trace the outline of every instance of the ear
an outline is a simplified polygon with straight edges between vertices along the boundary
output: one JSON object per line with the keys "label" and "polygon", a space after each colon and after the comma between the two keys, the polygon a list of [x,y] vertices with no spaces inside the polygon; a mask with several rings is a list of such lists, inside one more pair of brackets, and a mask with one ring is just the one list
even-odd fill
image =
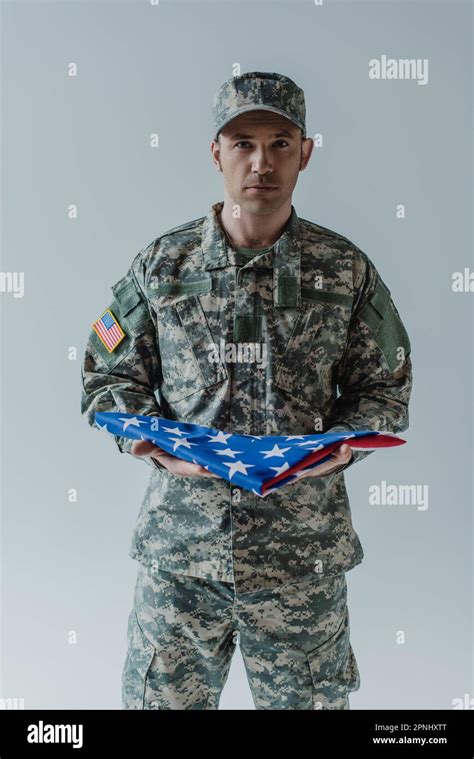
{"label": "ear", "polygon": [[304,138],[302,142],[302,146],[301,151],[302,153],[300,165],[300,171],[305,169],[308,164],[313,151],[314,146],[314,142],[312,138]]}
{"label": "ear", "polygon": [[212,139],[211,144],[211,151],[214,164],[216,167],[217,171],[222,171],[220,160],[220,150],[218,141]]}

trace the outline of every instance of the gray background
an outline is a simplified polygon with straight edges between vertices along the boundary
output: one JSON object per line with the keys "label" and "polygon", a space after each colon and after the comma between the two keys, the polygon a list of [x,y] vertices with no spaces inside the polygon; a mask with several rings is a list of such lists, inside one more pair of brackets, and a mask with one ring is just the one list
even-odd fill
{"label": "gray background", "polygon": [[[2,4],[2,252],[2,271],[25,271],[25,297],[2,293],[2,655],[1,698],[23,698],[25,708],[120,708],[120,676],[125,655],[127,622],[137,567],[128,556],[129,541],[150,471],[145,463],[119,453],[113,441],[91,429],[80,415],[80,364],[90,326],[110,301],[110,286],[124,275],[137,251],[169,228],[205,214],[222,196],[222,177],[213,168],[210,155],[212,95],[239,61],[242,71],[273,70],[293,77],[306,90],[308,135],[323,132],[324,142],[300,177],[293,201],[299,215],[347,235],[370,256],[391,290],[411,338],[415,379],[406,447],[374,454],[346,474],[355,527],[365,548],[365,561],[347,575],[352,643],[362,676],[361,689],[351,696],[351,708],[452,708],[453,699],[473,694],[472,667],[472,294],[451,292],[452,272],[472,267],[472,205],[472,56],[471,5],[458,2],[325,2],[321,8],[309,2],[161,2],[156,8],[145,2],[23,2]],[[396,58],[429,58],[429,82],[368,80],[368,59],[383,55]],[[384,479],[389,483],[429,485],[429,507],[368,505],[368,488]],[[221,701],[221,708],[254,708],[238,650]],[[78,78],[70,79],[65,70],[70,60],[79,64]],[[396,203],[406,204],[406,220],[395,219]],[[78,220],[67,220],[68,204],[78,204]],[[160,134],[160,149],[148,147],[151,132]],[[77,488],[78,503],[67,502],[70,488]],[[77,631],[77,645],[67,643],[69,630]],[[406,632],[405,646],[395,642],[398,630]],[[69,348],[77,349],[77,360],[68,360]]]}

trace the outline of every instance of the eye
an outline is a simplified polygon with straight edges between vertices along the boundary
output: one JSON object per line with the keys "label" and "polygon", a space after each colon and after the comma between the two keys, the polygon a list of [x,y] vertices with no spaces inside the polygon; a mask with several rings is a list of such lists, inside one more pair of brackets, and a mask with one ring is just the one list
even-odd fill
{"label": "eye", "polygon": [[[274,145],[278,145],[283,143],[283,147],[288,147],[288,145],[289,145],[287,141],[283,139],[282,139],[275,141]],[[240,141],[235,144],[235,147],[238,147],[242,145],[246,145],[247,146],[251,144],[247,141]]]}

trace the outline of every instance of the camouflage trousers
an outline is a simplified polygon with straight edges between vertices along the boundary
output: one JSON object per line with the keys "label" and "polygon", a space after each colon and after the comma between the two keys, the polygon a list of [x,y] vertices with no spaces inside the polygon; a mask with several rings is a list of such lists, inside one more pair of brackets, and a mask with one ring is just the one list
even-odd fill
{"label": "camouflage trousers", "polygon": [[349,619],[345,573],[237,595],[233,584],[171,573],[139,564],[134,596],[134,604],[128,619],[128,647],[122,674],[122,709],[218,709],[220,696],[226,681],[237,640],[240,647],[254,703],[257,709],[349,709],[348,693],[360,687],[360,674],[349,639]]}

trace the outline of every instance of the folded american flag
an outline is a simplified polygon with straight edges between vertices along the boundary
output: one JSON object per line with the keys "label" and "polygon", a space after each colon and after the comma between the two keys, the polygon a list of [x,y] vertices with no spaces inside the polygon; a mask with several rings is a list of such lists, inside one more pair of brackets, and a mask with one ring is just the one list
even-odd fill
{"label": "folded american flag", "polygon": [[401,445],[407,441],[392,433],[367,430],[348,432],[317,433],[309,435],[271,436],[242,435],[224,432],[215,428],[171,420],[157,416],[146,416],[113,412],[95,412],[96,427],[111,434],[139,440],[147,440],[180,459],[198,464],[232,483],[262,497],[299,477],[304,473],[329,459],[332,452],[344,443],[355,449],[373,450],[382,447]]}

